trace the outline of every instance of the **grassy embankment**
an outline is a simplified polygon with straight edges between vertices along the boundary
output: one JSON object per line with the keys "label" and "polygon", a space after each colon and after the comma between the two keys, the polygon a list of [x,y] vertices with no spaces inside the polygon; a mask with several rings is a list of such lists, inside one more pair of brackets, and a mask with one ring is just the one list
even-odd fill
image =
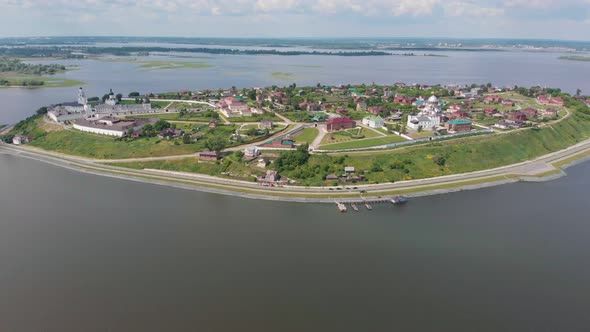
{"label": "grassy embankment", "polygon": [[[353,166],[368,178],[368,183],[378,183],[425,178],[462,173],[493,168],[533,159],[536,157],[563,149],[590,137],[590,108],[570,99],[567,103],[573,112],[572,116],[554,125],[539,129],[530,129],[502,135],[489,135],[469,137],[442,142],[435,142],[425,145],[400,148],[392,150],[330,155],[322,154],[312,155],[308,163],[282,175],[298,180],[301,185],[321,185],[330,184],[322,179],[328,174],[342,174],[344,166]],[[137,168],[171,169],[178,171],[191,171],[190,167],[185,167],[187,161],[175,160],[174,161],[160,162],[117,164],[124,167]]]}
{"label": "grassy embankment", "polygon": [[[156,137],[127,140],[81,132],[76,130],[65,130],[58,126],[45,124],[42,118],[36,117],[23,121],[8,134],[25,134],[33,136],[33,140],[29,145],[34,147],[66,154],[99,159],[118,159],[129,158],[158,157],[189,154],[205,150],[205,141],[210,138],[217,137],[228,139],[236,131],[236,126],[220,126],[213,131],[204,126],[200,129],[206,132],[205,138],[190,144],[184,144],[180,141],[161,139]],[[195,126],[185,125],[179,125],[180,128],[191,134],[196,125]],[[229,147],[238,143],[228,143]]]}
{"label": "grassy embankment", "polygon": [[322,145],[319,149],[326,150],[338,150],[345,149],[362,148],[389,144],[407,141],[406,139],[400,136],[394,135],[388,135],[390,136],[367,139],[349,141],[341,143]]}

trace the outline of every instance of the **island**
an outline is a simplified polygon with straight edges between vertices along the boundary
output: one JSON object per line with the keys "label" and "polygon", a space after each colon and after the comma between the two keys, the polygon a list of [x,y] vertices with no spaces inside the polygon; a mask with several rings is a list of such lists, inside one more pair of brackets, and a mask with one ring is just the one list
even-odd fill
{"label": "island", "polygon": [[50,87],[64,87],[80,85],[83,82],[69,79],[51,77],[58,73],[62,73],[67,71],[66,66],[55,64],[34,64],[26,63],[18,59],[0,58],[0,87],[25,87],[29,88]]}
{"label": "island", "polygon": [[494,86],[490,83],[465,86],[394,83],[390,85],[346,85],[332,86],[319,84],[300,88],[296,85],[219,90],[181,91],[153,94],[130,93],[125,97],[110,91],[101,97],[87,97],[82,87],[78,89],[77,100],[44,107],[31,117],[3,130],[1,148],[86,172],[256,198],[325,202],[378,198],[387,195],[414,195],[443,192],[524,180],[538,180],[563,174],[562,168],[576,160],[590,156],[590,97],[569,95],[559,89],[536,87]]}
{"label": "island", "polygon": [[590,56],[582,56],[576,55],[578,56],[562,56],[558,58],[561,60],[577,61],[586,62],[590,62]]}

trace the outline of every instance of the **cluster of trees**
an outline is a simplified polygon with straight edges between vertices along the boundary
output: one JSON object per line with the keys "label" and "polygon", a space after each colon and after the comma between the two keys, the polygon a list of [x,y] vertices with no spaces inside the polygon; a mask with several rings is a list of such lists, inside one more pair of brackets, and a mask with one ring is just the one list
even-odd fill
{"label": "cluster of trees", "polygon": [[30,87],[42,86],[46,83],[44,81],[32,80],[13,81],[13,82],[4,79],[0,79],[0,86],[6,86],[13,85],[17,86]]}
{"label": "cluster of trees", "polygon": [[45,64],[27,64],[17,59],[2,58],[0,61],[0,72],[15,72],[20,74],[39,75],[55,74],[55,73],[66,70],[66,66],[55,64],[43,65]]}
{"label": "cluster of trees", "polygon": [[310,155],[308,150],[309,148],[308,144],[303,144],[293,151],[282,152],[279,156],[275,161],[275,166],[277,171],[282,172],[286,172],[294,170],[298,167],[306,164],[309,159]]}
{"label": "cluster of trees", "polygon": [[168,122],[164,120],[159,120],[154,124],[149,124],[145,125],[142,129],[142,136],[145,137],[153,137],[157,136],[157,134],[166,129],[170,128],[172,125]]}

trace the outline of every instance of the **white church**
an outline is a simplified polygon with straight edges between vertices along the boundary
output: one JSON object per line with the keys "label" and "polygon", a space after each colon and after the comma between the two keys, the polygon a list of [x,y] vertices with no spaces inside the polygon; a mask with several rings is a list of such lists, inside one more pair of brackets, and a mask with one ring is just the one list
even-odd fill
{"label": "white church", "polygon": [[436,96],[432,95],[428,100],[423,109],[417,114],[408,116],[407,125],[408,129],[417,130],[421,128],[425,130],[432,130],[440,125],[441,121],[442,109],[440,106],[439,100]]}
{"label": "white church", "polygon": [[111,90],[104,104],[99,104],[93,107],[89,102],[82,87],[78,89],[78,102],[73,102],[63,103],[51,107],[48,112],[48,116],[55,122],[61,122],[77,120],[81,119],[100,118],[108,116],[121,116],[137,114],[142,114],[157,113],[159,110],[151,108],[151,104],[147,98],[140,104],[133,104],[123,105],[119,104],[113,91]]}

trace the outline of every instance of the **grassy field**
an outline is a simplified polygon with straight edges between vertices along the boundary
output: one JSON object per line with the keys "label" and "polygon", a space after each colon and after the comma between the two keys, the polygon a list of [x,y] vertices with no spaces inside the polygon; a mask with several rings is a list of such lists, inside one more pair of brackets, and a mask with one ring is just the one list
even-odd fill
{"label": "grassy field", "polygon": [[298,144],[306,143],[311,144],[318,135],[320,131],[316,128],[305,128],[299,133],[294,137],[296,141],[297,145]]}
{"label": "grassy field", "polygon": [[[236,126],[220,126],[213,132],[207,131],[206,138],[191,144],[187,144],[158,138],[142,138],[134,140],[120,140],[110,137],[81,132],[76,130],[58,130],[50,131],[44,130],[42,126],[38,126],[31,129],[32,133],[36,138],[29,145],[52,151],[98,159],[117,159],[151,157],[158,157],[189,154],[205,150],[205,139],[216,136],[228,139],[235,130]],[[178,126],[188,132],[192,132],[194,126]],[[237,144],[228,142],[228,147]]]}
{"label": "grassy field", "polygon": [[395,135],[390,135],[390,136],[375,138],[368,139],[354,140],[333,144],[329,144],[320,146],[320,149],[325,150],[335,150],[355,148],[361,148],[388,144],[407,141],[405,138]]}
{"label": "grassy field", "polygon": [[207,117],[200,113],[188,113],[181,117],[179,113],[163,113],[159,114],[155,114],[135,115],[132,117],[137,118],[156,118],[165,120],[170,121],[181,121],[202,122],[209,122],[216,118],[211,117]]}
{"label": "grassy field", "polygon": [[118,141],[111,137],[97,135],[71,130],[67,131],[63,130],[49,133],[33,141],[30,145],[47,150],[80,156],[99,159],[116,159],[146,157],[156,157],[194,153],[203,147],[199,144],[186,144],[175,145],[172,141],[162,140],[158,138],[141,139],[129,141]]}
{"label": "grassy field", "polygon": [[2,72],[0,75],[0,80],[4,80],[8,81],[8,85],[1,85],[0,87],[23,87],[23,81],[34,81],[43,82],[43,85],[33,86],[24,86],[30,88],[58,87],[63,87],[80,86],[85,84],[80,81],[55,77],[32,75],[22,74],[11,72]]}

